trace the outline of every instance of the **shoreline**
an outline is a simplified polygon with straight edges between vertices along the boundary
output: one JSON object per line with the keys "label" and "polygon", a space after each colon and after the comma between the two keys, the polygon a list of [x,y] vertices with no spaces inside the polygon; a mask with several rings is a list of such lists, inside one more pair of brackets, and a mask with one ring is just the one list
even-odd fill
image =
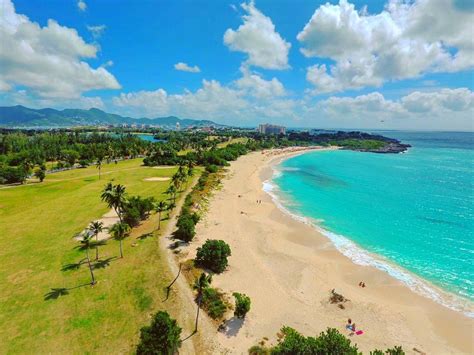
{"label": "shoreline", "polygon": [[355,264],[363,266],[372,266],[401,282],[412,291],[420,295],[436,302],[441,305],[450,309],[461,313],[465,316],[474,319],[474,310],[472,301],[442,288],[427,280],[404,268],[393,261],[387,259],[383,256],[369,251],[350,239],[342,235],[325,228],[319,224],[316,219],[293,212],[285,206],[284,200],[277,194],[278,187],[272,182],[274,175],[279,171],[275,168],[288,159],[300,154],[289,154],[274,160],[270,160],[267,167],[263,169],[261,176],[263,183],[263,189],[272,199],[275,204],[281,211],[297,221],[309,225],[330,240],[335,248],[342,254],[351,260]]}
{"label": "shoreline", "polygon": [[[232,163],[221,190],[217,191],[210,201],[209,210],[197,227],[197,234],[186,257],[193,257],[197,246],[201,245],[208,238],[225,240],[232,248],[228,271],[216,276],[213,283],[227,293],[242,292],[250,296],[252,303],[252,308],[247,318],[231,333],[217,333],[218,342],[231,353],[247,353],[248,348],[266,337],[270,339],[267,344],[275,343],[276,334],[284,324],[293,327],[306,335],[317,335],[328,327],[337,328],[341,333],[348,335],[344,328],[345,323],[349,317],[364,331],[364,335],[351,337],[351,341],[358,344],[360,350],[364,351],[401,345],[407,353],[420,353],[412,349],[428,353],[472,353],[472,320],[458,312],[449,309],[412,291],[399,281],[374,267],[358,265],[336,249],[329,239],[314,228],[296,220],[279,209],[272,199],[262,188],[263,182],[271,177],[272,167],[281,160],[308,151],[293,149],[251,153]],[[343,310],[328,302],[329,295],[332,288],[349,299]],[[365,289],[357,286],[361,279],[368,285]]]}

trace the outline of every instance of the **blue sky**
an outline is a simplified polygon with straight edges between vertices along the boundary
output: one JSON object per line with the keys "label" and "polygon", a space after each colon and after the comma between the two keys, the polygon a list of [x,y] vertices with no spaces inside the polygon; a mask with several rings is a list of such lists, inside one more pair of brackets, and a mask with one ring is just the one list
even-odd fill
{"label": "blue sky", "polygon": [[435,1],[423,0],[403,4],[399,1],[322,1],[258,0],[254,2],[192,1],[50,0],[46,1],[0,0],[4,26],[0,24],[0,68],[4,73],[0,78],[0,104],[5,105],[22,104],[33,107],[98,107],[105,110],[135,117],[155,117],[171,115],[190,118],[205,118],[228,124],[252,125],[264,122],[282,123],[293,126],[472,130],[474,99],[472,24],[474,12],[468,1],[456,0]]}

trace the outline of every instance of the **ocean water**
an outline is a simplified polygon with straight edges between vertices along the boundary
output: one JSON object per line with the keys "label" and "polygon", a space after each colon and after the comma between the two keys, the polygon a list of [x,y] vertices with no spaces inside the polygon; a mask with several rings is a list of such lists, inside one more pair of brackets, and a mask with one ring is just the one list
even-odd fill
{"label": "ocean water", "polygon": [[346,151],[310,152],[287,160],[278,166],[271,182],[265,187],[289,212],[312,223],[329,237],[339,250],[359,264],[373,265],[399,279],[414,290],[447,306],[473,316],[474,282],[474,133],[394,132],[377,132],[410,143],[413,147],[403,154],[387,155]]}

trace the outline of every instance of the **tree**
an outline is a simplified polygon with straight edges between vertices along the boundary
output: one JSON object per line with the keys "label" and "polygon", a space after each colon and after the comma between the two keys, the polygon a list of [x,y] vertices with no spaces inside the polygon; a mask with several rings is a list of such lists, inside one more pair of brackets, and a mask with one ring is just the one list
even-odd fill
{"label": "tree", "polygon": [[95,245],[96,253],[96,257],[95,259],[97,262],[98,258],[98,234],[103,231],[103,223],[99,221],[92,221],[88,228],[91,233],[95,236],[96,242],[96,247]]}
{"label": "tree", "polygon": [[182,330],[177,324],[176,320],[172,319],[167,312],[160,311],[153,317],[151,325],[141,328],[140,333],[140,342],[137,347],[137,355],[152,355],[157,354],[170,355],[174,354],[181,345],[180,335]]}
{"label": "tree", "polygon": [[178,219],[176,226],[179,228],[175,231],[174,235],[176,238],[181,240],[185,242],[189,242],[194,238],[195,234],[195,222],[191,214],[185,213],[187,214],[181,214]]}
{"label": "tree", "polygon": [[160,201],[155,205],[155,209],[156,211],[159,215],[158,229],[160,229],[161,225],[161,216],[162,212],[166,211],[168,207],[165,201]]}
{"label": "tree", "polygon": [[203,291],[205,288],[209,287],[212,281],[212,276],[211,274],[207,274],[203,272],[195,281],[195,283],[193,287],[197,292],[197,301],[198,305],[196,318],[195,323],[195,328],[194,332],[196,333],[198,329],[198,325],[199,311],[201,306]]}
{"label": "tree", "polygon": [[247,295],[235,292],[233,295],[235,299],[235,308],[234,315],[238,318],[245,318],[246,315],[250,309],[251,303],[250,299]]}
{"label": "tree", "polygon": [[126,190],[125,186],[119,184],[114,186],[110,181],[104,188],[101,195],[101,200],[107,203],[109,208],[113,208],[117,214],[119,218],[120,222],[123,222],[122,215],[126,201]]}
{"label": "tree", "polygon": [[231,256],[231,250],[228,244],[221,240],[208,240],[202,245],[204,246],[198,248],[195,261],[197,265],[207,268],[213,271],[213,272],[220,273],[224,271],[228,264],[227,256]]}
{"label": "tree", "polygon": [[176,196],[177,190],[176,188],[172,183],[168,188],[165,193],[169,195],[172,200],[173,203],[175,203]]}
{"label": "tree", "polygon": [[87,231],[83,233],[82,238],[80,241],[81,245],[82,243],[82,248],[85,249],[86,253],[86,257],[91,276],[91,285],[93,285],[96,283],[89,255],[89,250],[91,246],[91,242],[92,234],[91,234]]}
{"label": "tree", "polygon": [[99,172],[99,181],[101,178],[101,173],[102,163],[102,159],[100,158],[98,158],[96,164],[96,166]]}
{"label": "tree", "polygon": [[34,173],[35,177],[39,179],[40,182],[43,182],[46,175],[44,170],[42,169],[36,169]]}
{"label": "tree", "polygon": [[130,227],[128,224],[121,222],[117,222],[119,223],[114,224],[109,230],[115,240],[118,240],[120,243],[120,257],[123,258],[123,248],[122,243],[125,238],[129,235],[130,231]]}

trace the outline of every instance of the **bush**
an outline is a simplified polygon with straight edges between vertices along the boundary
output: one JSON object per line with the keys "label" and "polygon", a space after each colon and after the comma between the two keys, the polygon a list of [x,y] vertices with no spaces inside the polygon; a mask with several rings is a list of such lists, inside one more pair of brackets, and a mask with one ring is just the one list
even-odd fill
{"label": "bush", "polygon": [[175,231],[174,235],[176,238],[186,242],[189,242],[194,238],[195,234],[195,222],[191,214],[185,213],[186,214],[181,214],[178,219],[177,224],[178,229]]}
{"label": "bush", "polygon": [[220,273],[224,271],[228,264],[227,256],[231,256],[231,250],[228,244],[221,240],[208,240],[202,245],[204,246],[198,248],[195,263],[200,266],[204,267],[216,273]]}
{"label": "bush", "polygon": [[218,167],[216,165],[212,164],[208,165],[206,165],[205,170],[210,173],[216,173],[218,171]]}
{"label": "bush", "polygon": [[6,184],[15,183],[24,183],[28,175],[28,172],[22,167],[11,167],[8,166],[0,168],[0,183]]}
{"label": "bush", "polygon": [[139,196],[131,196],[128,200],[124,207],[124,221],[131,226],[135,226],[139,224],[140,221],[146,219],[151,211],[154,209],[154,199],[150,197],[151,198],[143,198]]}
{"label": "bush", "polygon": [[207,313],[211,318],[216,319],[222,318],[226,311],[227,307],[222,299],[223,297],[221,293],[215,289],[211,287],[206,287],[208,288],[203,289],[202,296],[202,301],[201,306],[205,309]]}
{"label": "bush", "polygon": [[[284,337],[279,340],[279,344],[269,349],[259,346],[254,346],[249,349],[249,353],[257,355],[270,354],[280,354],[284,355],[301,354],[305,354],[324,355],[328,354],[361,355],[356,345],[351,345],[351,340],[347,338],[336,329],[332,328],[328,328],[325,332],[320,333],[319,337],[306,337],[301,334],[292,328],[288,327],[284,327],[280,330]],[[403,349],[399,346],[395,346],[394,348],[388,349],[384,352],[380,350],[375,350],[369,353],[372,355],[405,355]]]}
{"label": "bush", "polygon": [[246,315],[250,309],[251,304],[251,300],[250,299],[247,295],[239,293],[235,292],[237,293],[233,293],[233,295],[235,299],[235,308],[234,315],[238,318],[245,318]]}
{"label": "bush", "polygon": [[154,317],[150,326],[143,327],[140,332],[140,342],[137,347],[137,355],[160,354],[167,354],[171,355],[174,354],[181,344],[180,336],[181,334],[181,329],[177,324],[176,320],[172,319],[167,312],[159,311]]}

